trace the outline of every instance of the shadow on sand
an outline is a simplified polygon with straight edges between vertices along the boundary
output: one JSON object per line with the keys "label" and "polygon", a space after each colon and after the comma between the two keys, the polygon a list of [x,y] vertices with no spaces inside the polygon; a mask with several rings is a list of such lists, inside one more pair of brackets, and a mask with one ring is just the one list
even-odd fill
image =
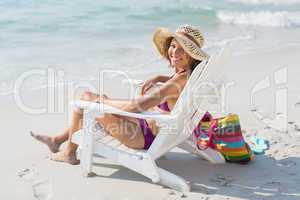
{"label": "shadow on sand", "polygon": [[[158,160],[157,162],[159,166],[186,179],[190,184],[192,188],[191,193],[200,193],[208,195],[215,194],[225,196],[229,198],[232,197],[255,200],[268,199],[292,199],[300,199],[300,176],[299,174],[300,158],[292,157],[280,160],[275,160],[264,155],[256,156],[255,160],[249,164],[245,165],[234,164],[216,165],[211,164],[205,160],[201,160],[190,154],[178,152],[169,152],[166,156]],[[134,181],[148,182],[151,185],[151,180],[121,166],[113,164],[103,164],[97,161],[93,164],[96,172],[98,167],[105,167],[113,169],[117,171],[107,176],[95,173],[94,177],[110,178]]]}

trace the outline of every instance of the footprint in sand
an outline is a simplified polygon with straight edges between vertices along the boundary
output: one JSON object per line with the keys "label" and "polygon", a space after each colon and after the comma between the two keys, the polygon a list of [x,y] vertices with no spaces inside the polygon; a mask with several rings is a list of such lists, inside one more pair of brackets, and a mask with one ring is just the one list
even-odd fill
{"label": "footprint in sand", "polygon": [[18,172],[18,176],[21,178],[22,178],[30,173],[30,169],[26,168],[27,169],[24,169]]}
{"label": "footprint in sand", "polygon": [[[263,194],[270,194],[272,196],[277,193],[277,192],[282,190],[282,186],[283,184],[281,182],[277,181],[269,181],[264,183],[260,186],[261,192],[258,193]],[[266,193],[267,192],[269,193]]]}
{"label": "footprint in sand", "polygon": [[296,124],[294,124],[294,130],[299,131],[300,131],[300,127]]}
{"label": "footprint in sand", "polygon": [[261,186],[264,187],[270,187],[271,186],[275,187],[279,187],[283,184],[281,182],[277,181],[270,181],[265,183]]}
{"label": "footprint in sand", "polygon": [[230,184],[233,182],[233,178],[231,177],[225,177],[225,176],[221,174],[217,174],[215,178],[211,179],[211,181],[216,183],[217,184],[221,186],[227,187],[231,185]]}
{"label": "footprint in sand", "polygon": [[296,162],[291,160],[282,160],[284,161],[279,161],[277,164],[278,166],[283,167],[289,167],[296,166]]}
{"label": "footprint in sand", "polygon": [[49,181],[47,180],[43,181],[36,182],[36,183],[32,185],[32,188],[34,197],[38,199],[39,200],[46,200],[51,199],[53,193],[52,191],[52,187]]}
{"label": "footprint in sand", "polygon": [[34,197],[39,200],[46,200],[51,199],[52,194],[53,194],[52,190],[52,186],[50,182],[47,178],[43,178],[43,177],[39,175],[35,168],[25,168],[27,169],[20,170],[18,173],[18,177],[19,177],[26,182],[31,185],[32,190],[33,194]]}
{"label": "footprint in sand", "polygon": [[30,182],[34,180],[38,175],[38,174],[33,167],[31,170],[30,168],[26,168],[22,170],[21,169],[18,173],[18,176],[27,182]]}
{"label": "footprint in sand", "polygon": [[217,191],[218,190],[214,187],[209,186],[204,184],[197,183],[193,183],[192,186],[192,190],[203,193],[208,195],[213,194],[215,194]]}

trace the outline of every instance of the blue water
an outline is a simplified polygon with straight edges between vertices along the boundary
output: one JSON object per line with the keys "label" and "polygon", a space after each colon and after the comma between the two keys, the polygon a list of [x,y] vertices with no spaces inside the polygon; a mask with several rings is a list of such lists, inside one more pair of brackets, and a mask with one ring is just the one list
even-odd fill
{"label": "blue water", "polygon": [[[2,72],[0,76],[0,92],[12,89],[14,81],[22,72],[34,69],[46,69],[50,67],[65,71],[70,79],[90,77],[100,69],[117,69],[135,73],[161,70],[150,67],[139,67],[148,63],[156,62],[158,56],[152,43],[152,34],[156,27],[160,26],[167,27],[173,30],[180,24],[191,24],[201,28],[206,38],[206,49],[230,40],[243,41],[249,44],[245,50],[251,47],[253,37],[257,42],[257,32],[278,30],[283,31],[297,31],[300,26],[300,1],[294,0],[214,0],[155,0],[149,1],[131,0],[117,0],[111,1],[97,0],[0,0],[0,68]],[[271,39],[267,41],[262,39],[264,45],[274,43]],[[280,39],[282,43],[287,42]]]}

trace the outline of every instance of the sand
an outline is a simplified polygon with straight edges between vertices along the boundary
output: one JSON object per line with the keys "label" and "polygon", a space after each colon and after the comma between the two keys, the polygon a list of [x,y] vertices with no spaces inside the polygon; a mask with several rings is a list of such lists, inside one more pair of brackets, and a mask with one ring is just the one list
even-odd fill
{"label": "sand", "polygon": [[[300,92],[298,75],[300,74],[299,61],[300,47],[292,46],[283,48],[266,51],[262,49],[241,55],[234,55],[226,65],[227,80],[234,83],[228,88],[227,99],[227,111],[239,114],[241,120],[242,128],[247,139],[252,135],[256,135],[266,138],[270,144],[270,149],[262,155],[257,155],[255,160],[247,165],[230,164],[220,165],[214,165],[200,159],[177,148],[158,161],[159,166],[177,174],[188,180],[192,188],[191,192],[184,194],[162,186],[154,184],[148,179],[136,173],[102,158],[95,158],[94,176],[89,178],[82,177],[80,167],[51,161],[48,158],[49,152],[46,146],[32,139],[29,134],[30,130],[55,135],[68,125],[68,112],[36,114],[30,114],[22,111],[17,105],[12,94],[1,96],[1,109],[2,113],[1,122],[0,190],[0,199],[11,200],[17,199],[62,200],[79,200],[118,199],[122,200],[159,199],[171,200],[186,199],[300,199]],[[272,117],[281,115],[277,108],[274,94],[279,90],[287,91],[287,131],[279,130],[281,121],[272,120]],[[46,98],[43,92],[32,91],[24,94],[24,100],[32,106],[39,106],[45,103]],[[255,85],[266,77],[270,77],[271,86],[255,93],[251,92]],[[118,89],[121,83],[107,84],[107,92],[114,96],[125,95],[123,90]],[[286,80],[279,82],[274,79],[279,69],[287,70]],[[255,105],[251,105],[251,95],[253,97]],[[262,117],[258,118],[256,113],[261,113]]]}

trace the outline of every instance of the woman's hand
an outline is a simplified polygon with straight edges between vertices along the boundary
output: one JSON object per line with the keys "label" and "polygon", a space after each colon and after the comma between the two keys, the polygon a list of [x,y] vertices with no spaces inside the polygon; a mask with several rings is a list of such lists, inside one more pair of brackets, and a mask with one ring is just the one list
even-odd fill
{"label": "woman's hand", "polygon": [[156,83],[159,82],[158,78],[156,77],[153,78],[148,80],[143,83],[141,89],[141,94],[143,95],[150,89],[154,86],[155,86]]}
{"label": "woman's hand", "polygon": [[100,95],[94,93],[89,91],[85,91],[80,97],[80,100],[88,101],[92,101],[95,102],[99,100]]}
{"label": "woman's hand", "polygon": [[164,83],[171,79],[172,75],[171,77],[167,76],[163,76],[159,75],[160,76],[157,76],[153,78],[146,81],[142,84],[141,93],[143,95],[150,89],[154,86],[159,82]]}

